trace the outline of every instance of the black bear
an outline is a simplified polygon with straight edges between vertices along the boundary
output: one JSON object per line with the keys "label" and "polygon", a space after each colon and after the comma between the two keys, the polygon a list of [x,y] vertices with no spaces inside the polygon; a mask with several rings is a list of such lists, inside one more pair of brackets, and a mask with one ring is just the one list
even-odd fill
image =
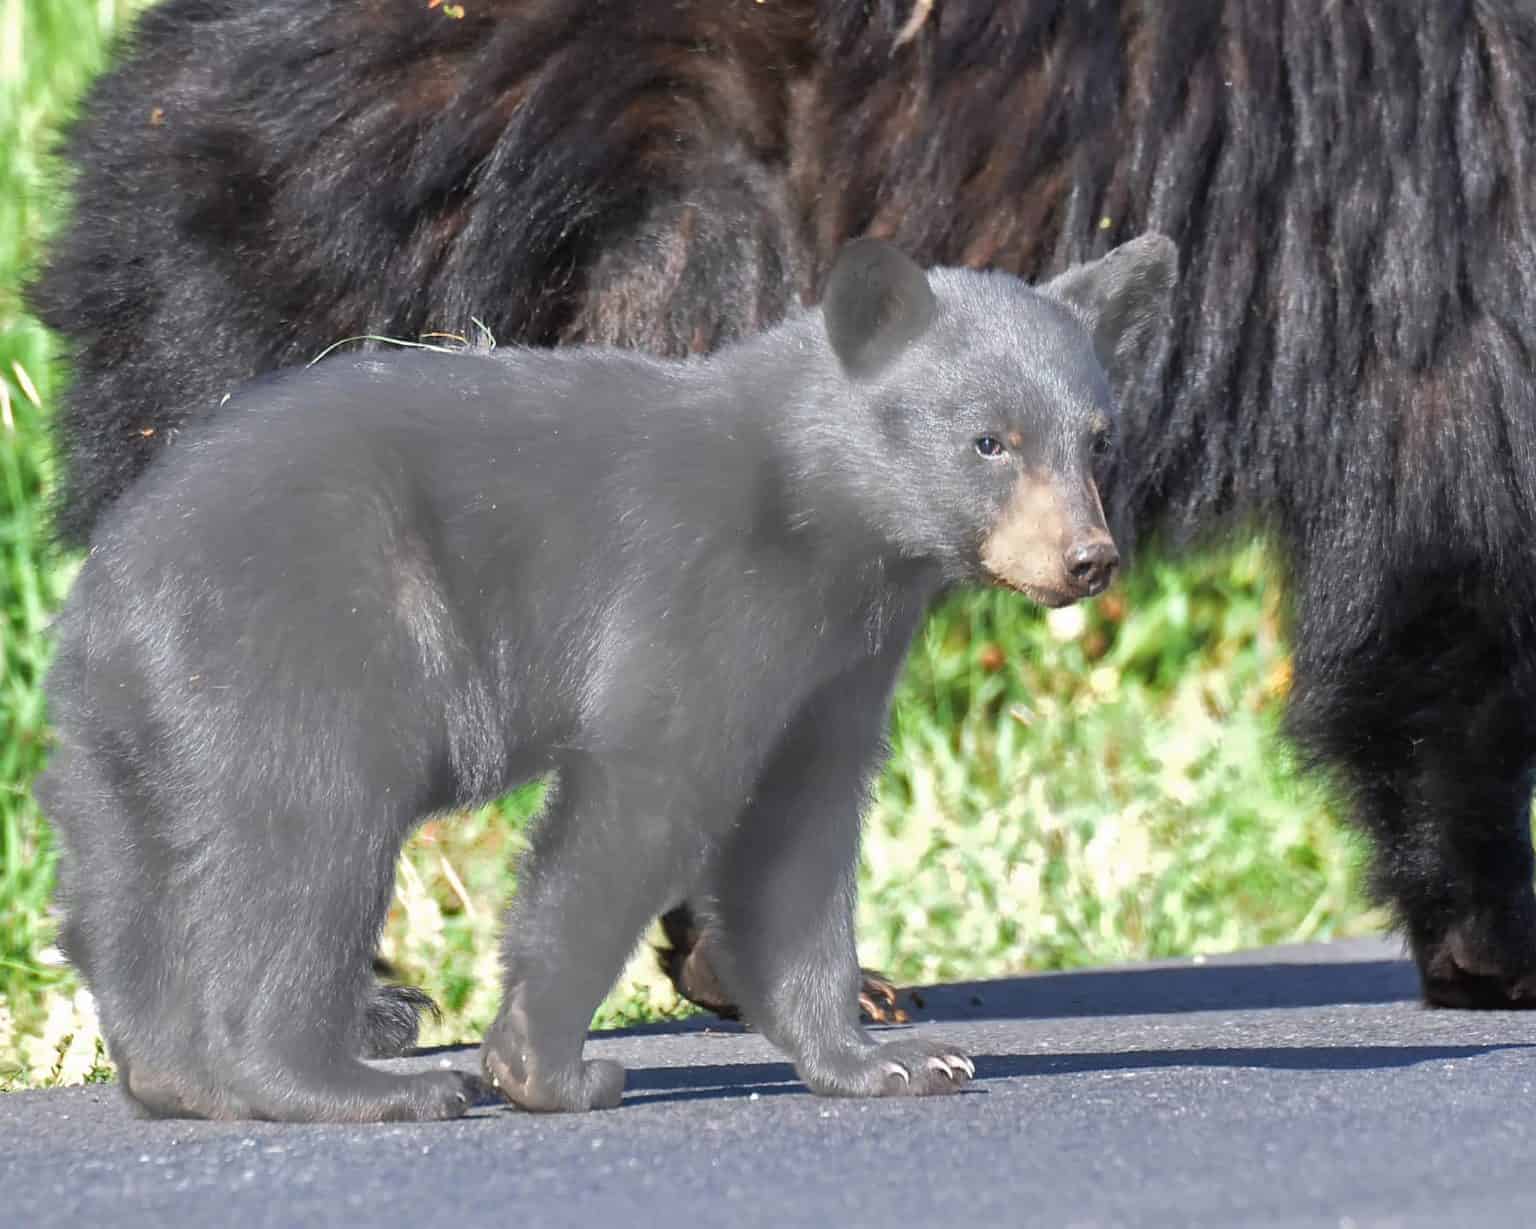
{"label": "black bear", "polygon": [[913,1095],[960,1088],[974,1068],[950,1046],[911,1037],[876,1043],[858,1025],[851,913],[861,799],[879,759],[888,700],[910,637],[934,597],[957,584],[994,581],[1055,606],[1103,591],[1119,561],[1096,490],[1116,420],[1107,371],[1137,363],[1165,312],[1177,257],[1167,239],[1147,235],[1036,290],[1005,274],[922,269],[879,239],[852,242],[831,271],[824,304],[704,359],[670,362],[615,348],[344,356],[237,391],[226,412],[188,433],[104,516],[63,612],[47,692],[59,740],[36,794],[63,838],[64,947],[89,982],[128,1095],[154,1114],[311,1120],[430,1119],[463,1113],[473,1087],[456,1072],[393,1075],[359,1061],[395,1040],[374,1031],[403,1005],[369,971],[403,839],[429,813],[482,802],[539,773],[555,774],[552,802],[535,826],[504,943],[505,998],[481,1051],[489,1083],[528,1110],[581,1110],[619,1103],[623,1068],[581,1056],[590,1017],[649,920],[684,897],[711,900],[724,986],[818,1093]]}
{"label": "black bear", "polygon": [[[815,297],[839,244],[862,233],[891,237],[924,264],[994,266],[1037,279],[1151,228],[1173,237],[1183,262],[1166,341],[1123,399],[1127,448],[1105,481],[1110,515],[1168,545],[1250,524],[1269,533],[1290,575],[1295,656],[1290,725],[1301,750],[1345,790],[1373,848],[1371,883],[1411,942],[1429,1003],[1475,1007],[1536,1006],[1536,911],[1528,808],[1536,737],[1536,387],[1536,176],[1536,9],[1520,0],[937,0],[776,0],[772,3],[483,0],[454,9],[341,0],[169,0],[152,10],[88,99],[68,146],[79,198],[34,297],[73,353],[77,380],[61,415],[62,529],[77,542],[148,456],[238,379],[307,358],[344,335],[468,332],[478,316],[505,342],[604,341],[671,354],[714,348]],[[684,990],[709,983],[709,927],[674,912]]]}

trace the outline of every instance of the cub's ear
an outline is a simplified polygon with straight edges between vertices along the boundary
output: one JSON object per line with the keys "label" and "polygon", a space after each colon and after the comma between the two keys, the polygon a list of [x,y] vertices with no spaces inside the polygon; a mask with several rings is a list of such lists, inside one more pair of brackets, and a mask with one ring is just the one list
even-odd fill
{"label": "cub's ear", "polygon": [[822,302],[823,319],[832,348],[847,374],[859,379],[877,373],[905,347],[925,332],[936,313],[936,301],[923,269],[896,248],[880,239],[862,238],[845,244],[832,268]]}
{"label": "cub's ear", "polygon": [[1137,373],[1171,311],[1172,294],[1177,275],[1178,254],[1176,245],[1167,237],[1151,231],[1125,243],[1095,261],[1073,266],[1038,289],[1070,306],[1086,319],[1099,358],[1117,389]]}

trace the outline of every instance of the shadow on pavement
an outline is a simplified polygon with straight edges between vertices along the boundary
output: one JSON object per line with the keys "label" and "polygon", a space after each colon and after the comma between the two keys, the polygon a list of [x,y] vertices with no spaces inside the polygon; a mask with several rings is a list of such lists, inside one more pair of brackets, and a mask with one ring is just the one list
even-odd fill
{"label": "shadow on pavement", "polygon": [[623,1105],[679,1101],[746,1098],[755,1095],[807,1094],[808,1090],[788,1063],[762,1063],[685,1066],[662,1068],[631,1068],[627,1074]]}
{"label": "shadow on pavement", "polygon": [[[1380,1004],[1415,1001],[1419,997],[1417,974],[1409,961],[1384,959],[1298,963],[1237,964],[1215,959],[1204,965],[1153,966],[1075,971],[902,989],[899,1003],[915,1022],[998,1019],[1036,1019]],[[702,1014],[683,1020],[604,1031],[603,1036],[618,1037],[706,1031],[732,1033],[743,1031],[741,1025]]]}
{"label": "shadow on pavement", "polygon": [[1247,1047],[1227,1048],[1214,1047],[1182,1050],[1150,1050],[1022,1055],[990,1055],[974,1057],[978,1081],[1017,1077],[1198,1067],[1264,1069],[1294,1071],[1350,1071],[1406,1068],[1429,1062],[1475,1057],[1500,1051],[1536,1049],[1529,1044],[1507,1043],[1480,1045],[1368,1045]]}
{"label": "shadow on pavement", "polygon": [[[1092,1073],[1116,1073],[1175,1068],[1265,1069],[1291,1071],[1352,1071],[1406,1068],[1429,1062],[1472,1057],[1505,1050],[1530,1050],[1536,1046],[1511,1043],[1486,1045],[1326,1046],[1211,1048],[1018,1055],[975,1055],[977,1085],[999,1079]],[[806,1093],[788,1063],[689,1066],[630,1070],[624,1099],[625,1105]]]}
{"label": "shadow on pavement", "polygon": [[1031,1019],[1372,1004],[1412,1001],[1418,997],[1417,975],[1409,963],[1392,959],[1309,964],[1208,965],[1084,971],[919,988],[903,993],[903,1005],[916,1020]]}

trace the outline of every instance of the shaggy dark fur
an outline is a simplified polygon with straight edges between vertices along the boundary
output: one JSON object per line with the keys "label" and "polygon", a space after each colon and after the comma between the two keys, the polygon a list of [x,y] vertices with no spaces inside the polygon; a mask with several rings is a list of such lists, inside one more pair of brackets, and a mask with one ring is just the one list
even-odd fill
{"label": "shaggy dark fur", "polygon": [[1177,240],[1184,262],[1169,341],[1143,386],[1127,395],[1129,463],[1115,478],[1115,507],[1141,530],[1173,541],[1255,522],[1274,534],[1293,578],[1295,669],[1291,722],[1299,747],[1346,790],[1374,849],[1371,881],[1413,944],[1429,1002],[1466,1006],[1536,1005],[1536,914],[1528,811],[1536,719],[1534,504],[1536,497],[1536,237],[1532,169],[1536,116],[1536,13],[1518,0],[939,0],[917,24],[909,0],[721,0],[639,5],[581,0],[479,0],[459,22],[420,3],[169,0],[91,97],[71,145],[82,201],[36,293],[43,316],[77,348],[79,382],[63,413],[64,529],[74,540],[185,415],[212,406],[231,381],[364,331],[467,330],[478,315],[500,339],[547,342],[593,337],[677,354],[753,329],[814,290],[837,243],[860,232],[891,236],[926,262],[994,265],[1035,277],[1153,227]]}

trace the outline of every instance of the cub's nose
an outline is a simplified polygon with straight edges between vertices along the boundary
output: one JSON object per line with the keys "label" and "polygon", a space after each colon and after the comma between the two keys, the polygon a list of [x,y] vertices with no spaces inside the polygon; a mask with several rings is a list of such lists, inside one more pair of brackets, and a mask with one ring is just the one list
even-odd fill
{"label": "cub's nose", "polygon": [[1108,537],[1097,537],[1068,548],[1065,560],[1066,573],[1081,597],[1092,597],[1104,591],[1110,584],[1119,562],[1118,550]]}

